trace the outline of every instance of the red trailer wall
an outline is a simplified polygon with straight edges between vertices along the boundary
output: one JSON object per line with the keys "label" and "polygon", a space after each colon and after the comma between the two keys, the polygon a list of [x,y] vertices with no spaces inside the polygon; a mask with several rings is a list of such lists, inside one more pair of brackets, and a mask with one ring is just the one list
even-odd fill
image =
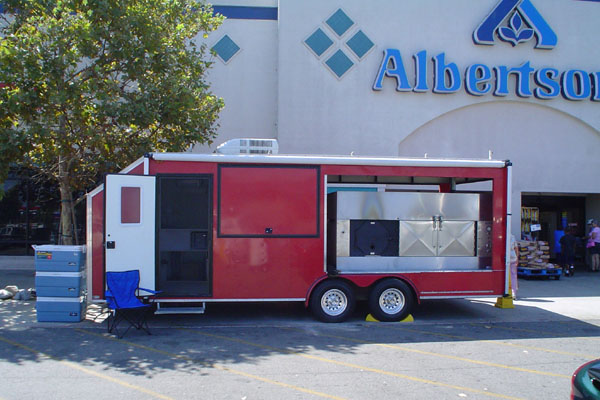
{"label": "red trailer wall", "polygon": [[217,235],[214,248],[214,297],[231,298],[304,298],[308,288],[316,278],[324,274],[324,252],[321,221],[323,217],[319,167],[225,165],[224,165],[219,168],[217,214]]}
{"label": "red trailer wall", "polygon": [[104,190],[92,197],[92,248],[87,250],[92,252],[92,299],[95,300],[104,298],[104,219]]}
{"label": "red trailer wall", "polygon": [[[301,299],[305,297],[308,287],[319,277],[324,275],[323,218],[323,193],[319,168],[314,166],[295,166],[232,164],[218,166],[212,163],[176,162],[150,160],[150,174],[213,174],[215,185],[213,201],[213,253],[212,257],[213,299]],[[265,233],[265,228],[271,228],[273,233]]]}
{"label": "red trailer wall", "polygon": [[[264,165],[231,164],[219,166],[215,163],[160,161],[149,159],[149,174],[212,174],[214,178],[213,205],[213,249],[212,262],[214,299],[298,299],[306,297],[308,288],[319,278],[324,276],[324,200],[323,175],[416,176],[488,178],[493,180],[493,240],[492,271],[455,273],[450,280],[447,274],[426,273],[407,276],[419,292],[442,292],[450,288],[468,295],[485,290],[493,290],[495,294],[502,293],[504,288],[506,220],[506,169],[480,168],[393,167],[328,165],[316,166]],[[93,243],[92,247],[93,271],[93,295],[103,296],[104,274],[103,238],[104,234],[104,192],[93,197]],[[356,276],[357,284],[363,286],[378,276]],[[270,234],[265,228],[272,228]]]}

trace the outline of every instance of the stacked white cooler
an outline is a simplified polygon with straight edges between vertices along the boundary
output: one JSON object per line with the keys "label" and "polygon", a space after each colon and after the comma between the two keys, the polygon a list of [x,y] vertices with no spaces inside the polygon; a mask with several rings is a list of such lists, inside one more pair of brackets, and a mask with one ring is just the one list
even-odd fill
{"label": "stacked white cooler", "polygon": [[85,317],[85,295],[84,291],[85,285],[84,275],[85,263],[85,246],[69,246],[43,245],[41,246],[34,246],[36,274],[35,280],[37,297],[37,321],[42,322],[79,322]]}

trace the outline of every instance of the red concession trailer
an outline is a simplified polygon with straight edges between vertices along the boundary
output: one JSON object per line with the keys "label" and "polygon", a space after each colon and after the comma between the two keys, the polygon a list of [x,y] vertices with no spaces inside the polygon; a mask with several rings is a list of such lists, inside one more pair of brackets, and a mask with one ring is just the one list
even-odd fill
{"label": "red concession trailer", "polygon": [[[93,301],[103,300],[106,271],[140,270],[142,287],[161,291],[157,313],[182,313],[193,309],[202,312],[208,302],[234,302],[291,301],[305,302],[318,319],[328,322],[341,322],[350,315],[357,300],[368,300],[370,312],[381,321],[403,320],[419,300],[508,295],[507,228],[510,223],[510,162],[491,160],[431,159],[340,156],[194,154],[188,153],[150,153],[118,174],[106,175],[105,183],[88,195],[88,290]],[[483,191],[462,190],[479,181]]]}

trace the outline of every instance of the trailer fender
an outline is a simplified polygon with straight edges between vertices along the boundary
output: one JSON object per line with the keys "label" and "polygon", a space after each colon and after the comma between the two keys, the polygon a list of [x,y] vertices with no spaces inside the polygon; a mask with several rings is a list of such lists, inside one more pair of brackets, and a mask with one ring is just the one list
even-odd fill
{"label": "trailer fender", "polygon": [[328,278],[328,275],[323,275],[315,280],[312,285],[308,288],[305,299],[305,307],[307,308],[309,307],[310,297],[315,287],[320,283]]}

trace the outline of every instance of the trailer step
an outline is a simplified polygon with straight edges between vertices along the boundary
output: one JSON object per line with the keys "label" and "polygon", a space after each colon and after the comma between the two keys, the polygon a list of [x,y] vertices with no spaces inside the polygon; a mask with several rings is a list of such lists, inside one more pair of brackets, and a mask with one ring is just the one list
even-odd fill
{"label": "trailer step", "polygon": [[204,314],[205,310],[205,303],[194,303],[184,302],[180,303],[168,302],[161,302],[157,302],[157,307],[154,313],[158,315],[165,314]]}

